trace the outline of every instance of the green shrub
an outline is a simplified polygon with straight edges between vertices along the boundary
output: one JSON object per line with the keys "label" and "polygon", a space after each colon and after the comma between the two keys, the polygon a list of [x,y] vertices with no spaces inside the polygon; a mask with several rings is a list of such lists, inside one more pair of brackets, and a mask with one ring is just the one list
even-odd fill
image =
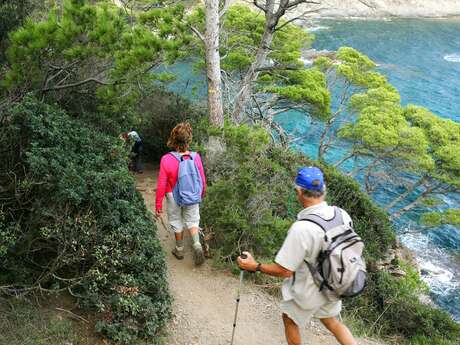
{"label": "green shrub", "polygon": [[[256,129],[246,126],[234,127],[227,125],[224,132],[227,150],[217,166],[218,170],[208,172],[211,185],[208,190],[202,209],[204,224],[214,231],[216,245],[225,257],[237,254],[240,248],[252,249],[259,255],[272,257],[280,247],[288,229],[300,208],[296,199],[293,187],[293,180],[299,167],[309,165],[318,164],[301,155],[272,144],[265,129]],[[375,260],[381,258],[389,247],[394,244],[395,237],[385,213],[373,204],[369,197],[360,191],[359,185],[351,178],[346,177],[333,168],[320,165],[324,171],[328,187],[328,201],[347,210],[353,218],[356,230],[365,239],[368,258]]]}
{"label": "green shrub", "polygon": [[162,155],[170,150],[166,145],[170,133],[176,124],[184,121],[188,121],[195,125],[202,116],[202,112],[182,97],[158,88],[157,92],[146,98],[139,104],[138,111],[141,115],[141,121],[139,125],[139,131],[143,138],[144,150],[144,154],[150,161],[159,161]]}
{"label": "green shrub", "polygon": [[[300,209],[294,193],[293,180],[300,166],[315,165],[323,169],[327,185],[327,201],[346,210],[353,219],[355,230],[364,240],[366,247],[365,255],[370,267],[378,260],[383,258],[387,251],[395,245],[395,235],[386,213],[376,206],[353,179],[344,175],[332,167],[322,165],[302,155],[270,143],[269,135],[264,129],[251,127],[226,125],[223,133],[227,150],[219,160],[215,170],[208,171],[209,187],[201,209],[203,224],[213,235],[212,249],[224,259],[236,256],[242,249],[255,252],[256,257],[272,259],[281,246],[290,225]],[[407,273],[405,277],[396,278],[385,272],[370,272],[366,290],[358,297],[345,301],[345,315],[356,321],[360,328],[367,328],[367,336],[402,336],[415,344],[431,336],[437,345],[452,344],[460,337],[460,326],[444,311],[422,304],[417,296],[427,291],[416,270],[403,266]],[[201,124],[198,137],[205,141],[204,129],[207,124]]]}
{"label": "green shrub", "polygon": [[105,135],[72,118],[60,110],[31,99],[27,99],[12,109],[3,120],[0,139],[2,150],[0,169],[0,196],[4,202],[0,211],[0,264],[0,285],[3,293],[22,293],[34,291],[56,291],[67,290],[79,298],[82,305],[98,312],[97,330],[118,342],[130,343],[138,336],[154,336],[170,317],[170,297],[167,285],[164,255],[156,234],[156,229],[135,186],[134,180],[127,169],[128,152],[121,140]]}
{"label": "green shrub", "polygon": [[370,274],[367,288],[365,293],[357,298],[349,300],[347,304],[347,311],[353,315],[353,310],[359,310],[360,317],[367,321],[371,325],[368,329],[369,334],[382,336],[391,335],[401,335],[411,344],[424,344],[421,339],[428,338],[431,345],[454,344],[460,336],[460,326],[444,311],[421,303],[418,296],[424,292],[424,287],[417,272],[409,270],[407,276],[402,278],[396,278],[385,272],[375,272]]}

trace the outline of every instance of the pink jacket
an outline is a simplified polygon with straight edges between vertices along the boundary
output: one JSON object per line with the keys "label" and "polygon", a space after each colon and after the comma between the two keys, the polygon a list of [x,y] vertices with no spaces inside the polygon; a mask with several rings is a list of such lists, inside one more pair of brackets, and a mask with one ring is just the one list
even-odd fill
{"label": "pink jacket", "polygon": [[[162,205],[165,194],[172,191],[177,182],[179,166],[178,160],[171,154],[167,153],[161,158],[159,175],[157,183],[156,198],[155,208],[157,212],[162,210]],[[202,161],[200,156],[197,152],[195,160],[195,163],[200,173],[203,183],[203,187],[202,198],[205,192],[206,186],[206,180],[203,167]],[[190,159],[186,155],[185,159]]]}

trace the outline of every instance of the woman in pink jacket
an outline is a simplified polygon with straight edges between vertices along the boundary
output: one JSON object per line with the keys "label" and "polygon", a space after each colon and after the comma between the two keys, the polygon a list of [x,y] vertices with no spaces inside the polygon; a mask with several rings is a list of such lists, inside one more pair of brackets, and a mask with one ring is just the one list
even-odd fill
{"label": "woman in pink jacket", "polygon": [[192,140],[192,126],[188,123],[178,123],[171,132],[167,144],[167,146],[174,151],[164,155],[161,159],[159,176],[157,184],[156,199],[156,216],[161,217],[163,210],[163,200],[166,195],[168,220],[171,227],[175,234],[176,245],[172,252],[177,259],[182,260],[184,256],[183,229],[187,228],[190,232],[193,242],[193,246],[195,254],[195,265],[201,265],[204,261],[204,256],[202,247],[199,240],[199,223],[200,219],[199,208],[199,202],[191,205],[186,205],[180,206],[174,197],[173,192],[178,182],[179,165],[179,161],[192,159],[198,170],[201,180],[201,199],[204,195],[206,187],[206,181],[201,156],[197,153],[188,150]]}

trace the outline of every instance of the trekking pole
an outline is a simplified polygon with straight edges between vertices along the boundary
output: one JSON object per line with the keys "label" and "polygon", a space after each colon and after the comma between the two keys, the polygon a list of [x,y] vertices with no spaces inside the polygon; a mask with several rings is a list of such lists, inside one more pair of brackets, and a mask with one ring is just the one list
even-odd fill
{"label": "trekking pole", "polygon": [[[232,335],[231,342],[231,344],[229,345],[233,345],[237,318],[238,310],[240,299],[241,290],[243,282],[244,273],[245,271],[241,269],[240,273],[240,277],[239,284],[238,292],[236,300],[236,306],[234,318]],[[241,258],[246,259],[248,255],[244,254],[240,254]]]}

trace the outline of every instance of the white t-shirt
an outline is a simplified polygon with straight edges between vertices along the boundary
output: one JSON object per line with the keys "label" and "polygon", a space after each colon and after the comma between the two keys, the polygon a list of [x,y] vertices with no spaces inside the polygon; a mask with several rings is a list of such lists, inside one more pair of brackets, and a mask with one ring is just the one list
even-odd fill
{"label": "white t-shirt", "polygon": [[[301,307],[305,309],[315,309],[331,301],[321,292],[315,283],[308,267],[304,261],[314,264],[318,255],[324,244],[324,231],[317,225],[309,221],[296,221],[290,228],[287,236],[275,259],[275,262],[287,269],[296,273],[292,277],[284,280],[282,290],[283,300],[287,301],[293,300]],[[321,203],[304,209],[297,215],[297,219],[299,220],[310,214],[316,214],[327,220],[334,218],[334,207],[330,206],[325,202]],[[352,218],[344,211],[342,211],[343,218],[345,223],[350,223]]]}
{"label": "white t-shirt", "polygon": [[137,142],[141,141],[141,139],[139,135],[136,131],[132,131],[128,133],[128,136],[133,139]]}

